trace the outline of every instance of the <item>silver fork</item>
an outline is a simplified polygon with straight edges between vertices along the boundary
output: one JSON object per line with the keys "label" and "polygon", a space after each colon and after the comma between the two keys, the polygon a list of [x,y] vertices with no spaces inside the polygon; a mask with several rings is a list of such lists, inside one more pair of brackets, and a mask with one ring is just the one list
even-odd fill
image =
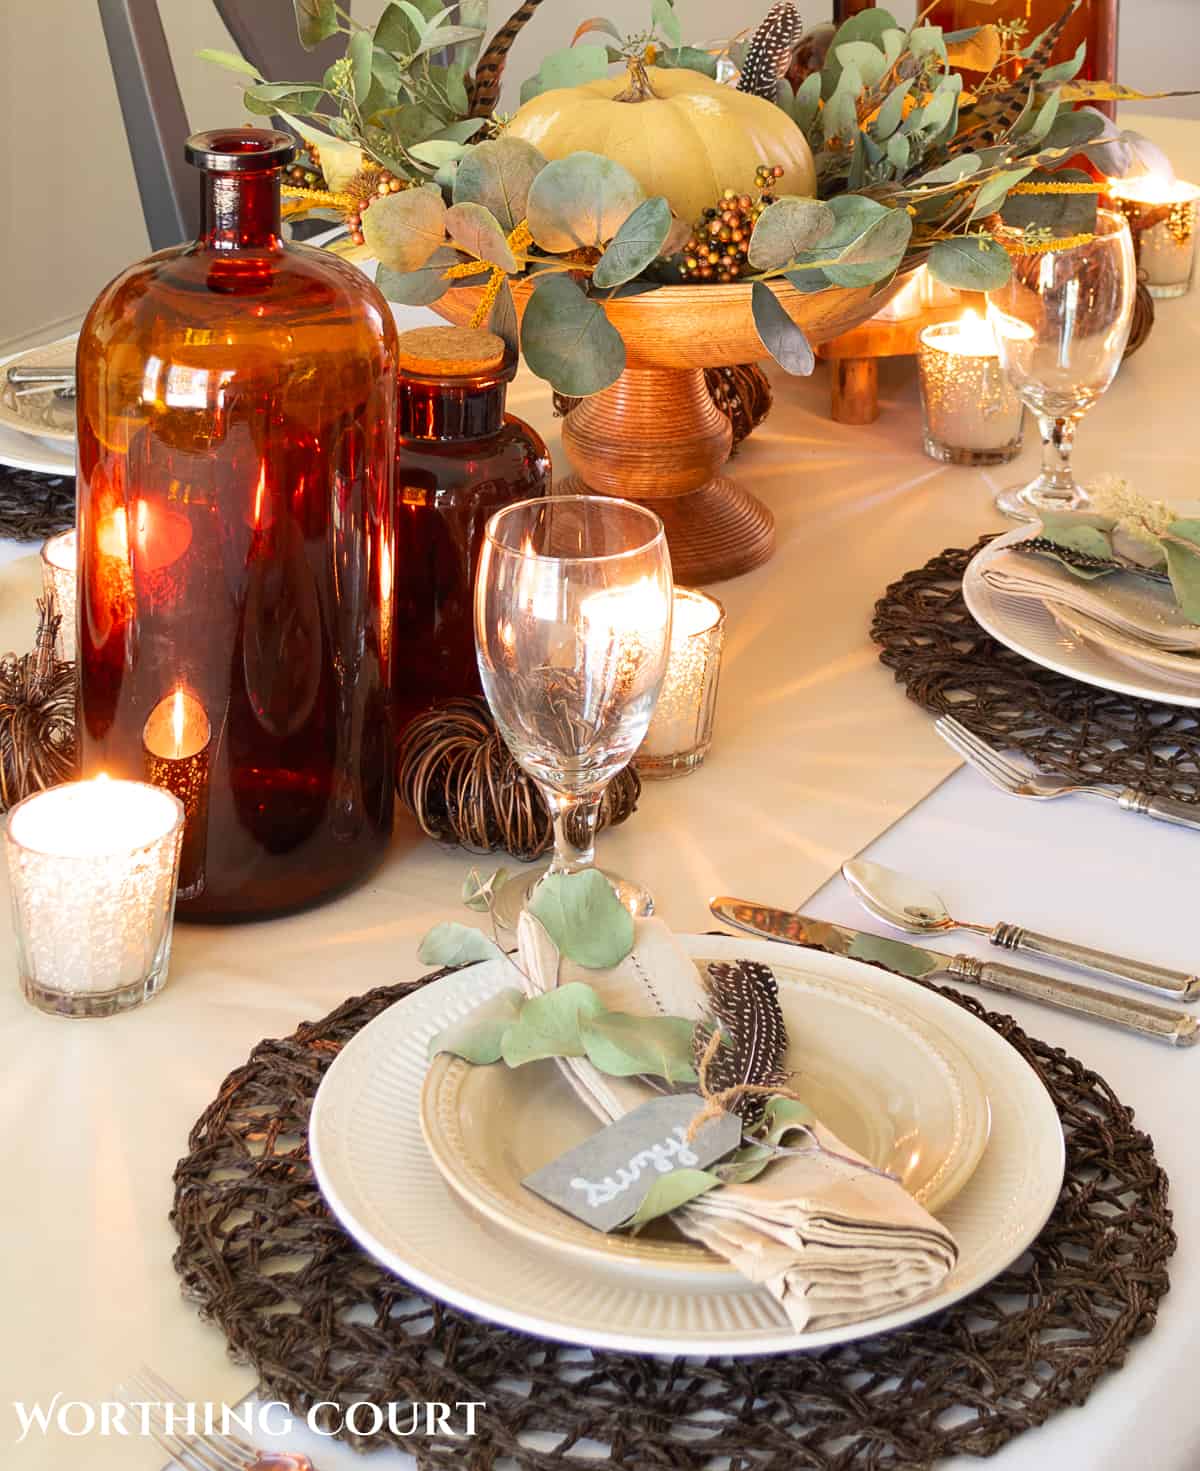
{"label": "silver fork", "polygon": [[943,715],[934,722],[937,733],[965,761],[999,788],[1012,795],[1037,800],[1048,800],[1077,793],[1102,797],[1118,803],[1122,810],[1147,815],[1158,820],[1200,831],[1200,805],[1190,805],[1170,798],[1154,796],[1134,788],[1124,788],[1100,782],[1083,782],[1061,775],[1039,773],[1005,756],[952,717]]}
{"label": "silver fork", "polygon": [[176,1389],[144,1365],[129,1381],[118,1386],[115,1397],[128,1408],[147,1409],[146,1427],[153,1439],[183,1471],[316,1471],[309,1459],[300,1453],[258,1451],[239,1436],[218,1431],[181,1434],[168,1425],[164,1405],[183,1406],[187,1403]]}

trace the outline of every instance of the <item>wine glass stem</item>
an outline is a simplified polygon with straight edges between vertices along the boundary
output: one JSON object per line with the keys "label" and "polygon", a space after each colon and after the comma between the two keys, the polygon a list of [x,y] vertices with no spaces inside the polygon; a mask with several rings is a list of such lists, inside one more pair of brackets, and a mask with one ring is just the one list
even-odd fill
{"label": "wine glass stem", "polygon": [[1079,489],[1072,468],[1071,459],[1076,429],[1076,419],[1039,415],[1038,420],[1042,443],[1043,476],[1039,488],[1040,499],[1049,504],[1060,500],[1065,508],[1078,501]]}
{"label": "wine glass stem", "polygon": [[603,792],[598,792],[582,796],[568,796],[542,786],[542,791],[553,820],[554,854],[547,873],[562,874],[577,872],[594,866],[594,847],[595,835]]}

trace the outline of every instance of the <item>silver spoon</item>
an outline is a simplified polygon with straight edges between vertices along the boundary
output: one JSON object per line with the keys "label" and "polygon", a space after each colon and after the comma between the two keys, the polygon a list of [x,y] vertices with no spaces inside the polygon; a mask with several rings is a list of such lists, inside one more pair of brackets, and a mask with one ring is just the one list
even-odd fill
{"label": "silver spoon", "polygon": [[1200,995],[1200,978],[1034,932],[1003,922],[988,926],[952,918],[939,894],[919,881],[879,864],[859,859],[843,864],[842,875],[865,909],[886,923],[911,934],[926,934],[961,929],[984,935],[995,945],[1005,949],[1040,955],[1134,985],[1165,993],[1188,1002]]}

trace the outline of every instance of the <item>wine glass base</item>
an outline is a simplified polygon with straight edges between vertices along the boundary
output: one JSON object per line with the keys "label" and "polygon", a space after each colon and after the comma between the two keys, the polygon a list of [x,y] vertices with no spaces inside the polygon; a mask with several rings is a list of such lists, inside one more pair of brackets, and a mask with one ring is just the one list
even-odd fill
{"label": "wine glass base", "polygon": [[1052,499],[1042,497],[1035,482],[1008,487],[995,497],[994,504],[997,510],[1006,517],[1021,522],[1037,521],[1044,511],[1069,512],[1090,510],[1090,498],[1083,487],[1079,487],[1077,495],[1069,498]]}
{"label": "wine glass base", "polygon": [[[513,876],[500,889],[495,898],[494,915],[500,926],[511,931],[515,931],[520,915],[526,907],[535,889],[549,870],[548,866],[537,870],[525,878]],[[621,902],[635,919],[648,917],[654,913],[654,902],[651,893],[640,885],[605,870],[600,870],[616,892]]]}

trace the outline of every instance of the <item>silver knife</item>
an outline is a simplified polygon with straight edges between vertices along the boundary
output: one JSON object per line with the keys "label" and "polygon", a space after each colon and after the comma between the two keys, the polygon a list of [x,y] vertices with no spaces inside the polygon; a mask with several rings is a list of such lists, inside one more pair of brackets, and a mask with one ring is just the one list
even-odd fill
{"label": "silver knife", "polygon": [[972,982],[990,990],[1018,996],[1132,1031],[1183,1048],[1200,1042],[1200,1018],[1158,1004],[991,961],[981,961],[967,955],[952,956],[796,913],[723,896],[710,900],[710,911],[722,922],[749,933],[828,953],[880,964],[892,973],[911,978]]}

